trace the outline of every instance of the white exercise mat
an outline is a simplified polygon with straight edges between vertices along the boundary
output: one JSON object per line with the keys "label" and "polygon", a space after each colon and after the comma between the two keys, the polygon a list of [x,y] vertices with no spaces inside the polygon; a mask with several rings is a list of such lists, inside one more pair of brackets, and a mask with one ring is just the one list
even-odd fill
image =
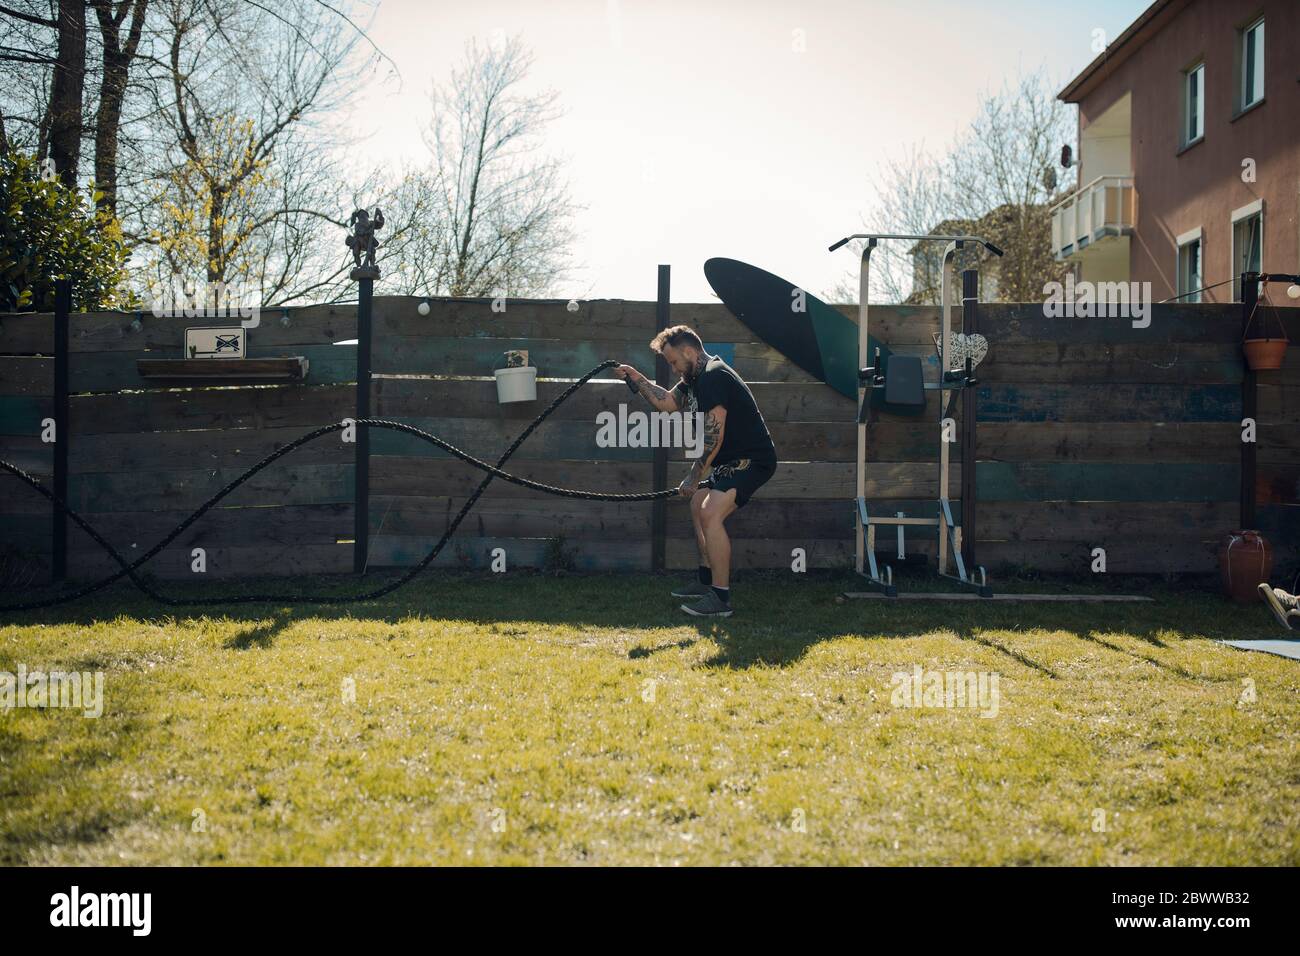
{"label": "white exercise mat", "polygon": [[1293,659],[1300,660],[1300,640],[1272,639],[1264,639],[1262,640],[1239,640],[1221,641],[1219,642],[1239,649],[1253,651],[1260,651]]}

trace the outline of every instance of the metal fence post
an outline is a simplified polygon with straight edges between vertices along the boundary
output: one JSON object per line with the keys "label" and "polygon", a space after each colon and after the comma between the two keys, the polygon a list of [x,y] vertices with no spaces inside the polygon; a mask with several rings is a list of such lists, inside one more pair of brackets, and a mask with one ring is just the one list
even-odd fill
{"label": "metal fence post", "polygon": [[[1256,483],[1257,441],[1241,441],[1240,494],[1240,529],[1245,530],[1256,530]],[[1241,276],[1240,298],[1242,305],[1242,338],[1258,303],[1259,274],[1255,272],[1244,272]],[[1246,363],[1242,386],[1242,419],[1257,420],[1257,373]],[[1256,424],[1256,438],[1259,428]]]}
{"label": "metal fence post", "polygon": [[[377,208],[372,216],[364,209],[357,209],[350,218],[349,225],[354,230],[345,240],[353,255],[355,264],[349,277],[358,282],[357,337],[358,341],[357,357],[355,415],[357,419],[370,418],[373,283],[381,273],[374,260],[377,247],[374,233],[384,225],[383,213]],[[354,573],[363,574],[368,562],[369,524],[369,467],[370,449],[368,427],[358,424],[355,433],[356,443],[354,497]]]}
{"label": "metal fence post", "polygon": [[[667,501],[663,497],[653,501],[651,519],[651,569],[656,571],[663,570],[666,565],[666,539]],[[656,312],[654,329],[656,333],[670,326],[670,265],[660,263],[658,267]],[[653,455],[652,487],[663,488],[667,481],[668,453],[666,447],[655,447]],[[669,367],[661,355],[655,358],[655,382],[665,388],[671,387]]]}
{"label": "metal fence post", "polygon": [[[55,423],[55,441],[53,451],[53,492],[62,502],[68,500],[68,452],[70,437],[69,429],[68,400],[69,381],[68,368],[69,322],[71,307],[71,279],[63,278],[55,281],[53,415]],[[67,579],[67,514],[62,508],[54,507],[52,511],[52,580],[58,583]]]}

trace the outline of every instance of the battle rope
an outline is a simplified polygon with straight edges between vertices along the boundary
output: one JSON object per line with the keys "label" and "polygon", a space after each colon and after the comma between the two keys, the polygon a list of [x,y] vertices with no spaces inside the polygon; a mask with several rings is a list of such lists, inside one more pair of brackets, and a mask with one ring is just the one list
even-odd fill
{"label": "battle rope", "polygon": [[[108,586],[125,575],[145,594],[164,605],[180,606],[270,603],[336,604],[372,600],[383,596],[407,584],[434,560],[493,479],[500,478],[514,484],[555,495],[587,500],[616,501],[648,501],[677,495],[676,489],[620,494],[562,488],[507,473],[501,469],[533,431],[563,403],[597,374],[620,363],[607,359],[567,387],[520,433],[494,465],[479,459],[436,436],[408,424],[378,419],[355,419],[320,427],[276,450],[219,491],[140,558],[130,564],[115,548],[53,492],[11,463],[0,459],[0,468],[26,482],[63,511],[116,561],[123,570],[57,598],[0,606],[0,613],[49,607],[73,601]],[[486,473],[429,554],[399,579],[372,591],[359,594],[320,596],[296,595],[251,595],[198,599],[171,598],[152,589],[147,582],[138,577],[134,571],[156,555],[212,507],[262,469],[297,448],[320,437],[349,427],[349,423],[404,432],[442,449]]]}

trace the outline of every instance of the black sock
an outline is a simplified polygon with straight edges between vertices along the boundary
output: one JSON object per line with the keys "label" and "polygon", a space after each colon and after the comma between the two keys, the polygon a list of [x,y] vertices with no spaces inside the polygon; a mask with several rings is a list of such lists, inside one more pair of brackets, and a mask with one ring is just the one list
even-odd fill
{"label": "black sock", "polygon": [[698,577],[699,583],[706,586],[710,586],[712,583],[711,568],[707,566],[701,565],[698,568]]}
{"label": "black sock", "polygon": [[715,586],[711,586],[713,591],[723,603],[729,605],[729,599],[730,589]]}

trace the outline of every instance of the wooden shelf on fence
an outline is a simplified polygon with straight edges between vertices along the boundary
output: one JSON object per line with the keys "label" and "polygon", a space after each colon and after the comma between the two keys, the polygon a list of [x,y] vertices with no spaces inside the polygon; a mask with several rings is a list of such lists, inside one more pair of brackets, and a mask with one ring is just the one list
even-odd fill
{"label": "wooden shelf on fence", "polygon": [[136,361],[140,377],[152,380],[209,382],[262,381],[301,381],[306,379],[309,367],[308,359],[302,355],[270,358],[220,359],[140,359]]}

